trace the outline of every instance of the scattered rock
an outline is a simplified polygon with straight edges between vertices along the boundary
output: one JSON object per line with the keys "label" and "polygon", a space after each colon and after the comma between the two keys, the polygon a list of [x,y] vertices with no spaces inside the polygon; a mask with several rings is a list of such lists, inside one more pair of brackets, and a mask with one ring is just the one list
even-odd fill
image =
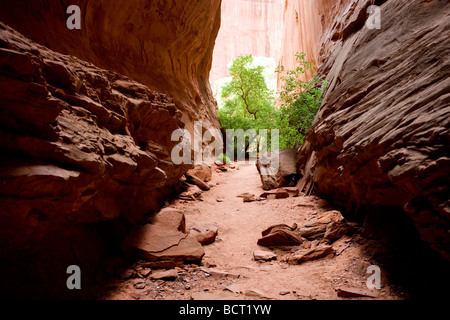
{"label": "scattered rock", "polygon": [[201,267],[200,270],[206,273],[212,275],[210,276],[220,278],[224,277],[235,278],[239,278],[241,274],[237,274],[211,268],[205,268]]}
{"label": "scattered rock", "polygon": [[194,176],[201,180],[201,181],[208,182],[211,180],[212,176],[212,171],[210,167],[205,163],[201,163],[203,164],[199,164],[195,165],[194,169],[191,169],[187,171],[187,175],[192,176]]}
{"label": "scattered rock", "polygon": [[278,293],[283,296],[286,295],[290,294],[292,292],[288,290],[283,290]]}
{"label": "scattered rock", "polygon": [[258,240],[257,244],[263,246],[269,247],[274,246],[282,246],[297,245],[301,244],[303,240],[299,234],[290,227],[286,225],[276,225],[269,228],[262,232],[263,237]]}
{"label": "scattered rock", "polygon": [[180,210],[173,208],[164,208],[160,211],[152,218],[151,223],[155,225],[159,224],[160,225],[166,227],[170,229],[179,231],[186,234],[186,226],[185,217],[184,213]]}
{"label": "scattered rock", "polygon": [[255,250],[253,254],[255,262],[256,261],[260,261],[258,260],[267,261],[276,260],[277,256],[275,253],[268,251],[259,250]]}
{"label": "scattered rock", "polygon": [[377,298],[379,295],[379,293],[371,290],[344,286],[337,289],[337,295],[340,297],[366,297]]}
{"label": "scattered rock", "polygon": [[249,195],[247,195],[243,197],[243,202],[252,202],[257,201],[256,196],[253,194]]}
{"label": "scattered rock", "polygon": [[170,280],[168,281],[175,280],[178,276],[178,272],[174,269],[170,269],[172,270],[161,270],[153,271],[150,276],[151,279],[156,280]]}
{"label": "scattered rock", "polygon": [[218,232],[218,228],[216,224],[215,223],[207,222],[195,222],[190,229],[190,233],[193,234],[202,245],[207,245],[213,243],[215,240]]}
{"label": "scattered rock", "polygon": [[139,226],[133,229],[130,235],[122,242],[122,247],[125,252],[132,255],[136,255],[151,262],[162,260],[163,261],[171,260],[177,263],[200,263],[204,253],[203,248],[195,236],[186,234],[166,228],[160,225],[152,225],[148,224],[143,226]]}
{"label": "scattered rock", "polygon": [[245,192],[247,193],[243,193],[237,196],[238,197],[244,198],[248,197],[252,197],[252,196],[254,197],[255,195],[251,193]]}
{"label": "scattered rock", "polygon": [[292,149],[286,149],[284,150],[278,150],[261,155],[256,164],[262,182],[263,190],[269,190],[294,185],[299,176],[297,172],[296,163],[297,152]]}
{"label": "scattered rock", "polygon": [[216,201],[220,203],[220,202],[224,202],[224,199],[222,198],[217,198]]}
{"label": "scattered rock", "polygon": [[332,246],[321,246],[311,249],[305,249],[299,250],[293,254],[293,255],[288,258],[288,263],[291,264],[300,264],[307,261],[310,261],[322,258],[335,252]]}
{"label": "scattered rock", "polygon": [[149,276],[152,271],[151,269],[147,268],[143,268],[138,271],[138,275],[141,277],[145,278]]}
{"label": "scattered rock", "polygon": [[227,165],[219,161],[215,161],[214,163],[216,166],[219,172],[221,171],[224,172],[228,171],[227,167],[225,166]]}
{"label": "scattered rock", "polygon": [[137,289],[141,290],[145,288],[146,286],[145,281],[140,279],[138,280],[136,280],[134,284],[134,287]]}
{"label": "scattered rock", "polygon": [[201,195],[202,191],[198,186],[194,185],[189,185],[188,189],[185,191],[179,194],[178,198],[183,199],[181,200],[195,201]]}
{"label": "scattered rock", "polygon": [[330,222],[327,226],[324,236],[324,238],[332,242],[341,238],[346,235],[351,235],[354,231],[354,229],[348,224],[347,223],[343,217],[339,217],[338,220]]}
{"label": "scattered rock", "polygon": [[207,268],[213,268],[217,267],[217,264],[213,262],[209,261],[205,261],[207,262],[203,262],[203,265]]}
{"label": "scattered rock", "polygon": [[176,267],[177,265],[177,263],[175,261],[171,260],[160,260],[162,261],[146,262],[142,263],[141,265],[144,267],[155,269],[172,269]]}
{"label": "scattered rock", "polygon": [[265,199],[282,199],[292,197],[298,197],[299,195],[299,189],[295,188],[280,188],[275,191],[269,191],[265,192],[260,195],[260,198]]}
{"label": "scattered rock", "polygon": [[201,190],[206,191],[210,190],[210,186],[205,182],[201,180],[201,179],[194,175],[191,175],[187,173],[185,175],[187,179],[187,181],[192,183],[199,187]]}
{"label": "scattered rock", "polygon": [[282,189],[285,189],[283,190],[289,193],[290,197],[299,197],[300,193],[300,190],[298,188],[294,187],[286,187]]}
{"label": "scattered rock", "polygon": [[268,300],[272,300],[272,298],[267,296],[262,292],[258,290],[254,289],[247,289],[249,290],[245,290],[244,293],[245,296],[259,299]]}
{"label": "scattered rock", "polygon": [[309,240],[313,240],[319,238],[323,238],[326,232],[328,225],[332,222],[343,221],[343,217],[339,211],[333,210],[335,211],[330,211],[325,213],[318,217],[315,217],[306,222],[304,226],[300,230],[300,235],[308,239]]}

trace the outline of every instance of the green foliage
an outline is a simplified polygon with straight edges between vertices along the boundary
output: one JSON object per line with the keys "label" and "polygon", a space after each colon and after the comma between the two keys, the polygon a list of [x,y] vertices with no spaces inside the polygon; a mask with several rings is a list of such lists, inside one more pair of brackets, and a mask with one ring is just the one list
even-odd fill
{"label": "green foliage", "polygon": [[[220,122],[223,129],[241,129],[244,131],[251,129],[255,129],[257,136],[246,139],[245,151],[248,152],[250,146],[259,143],[259,138],[258,134],[260,129],[270,129],[275,124],[276,118],[276,110],[274,104],[274,98],[273,91],[268,88],[264,75],[264,66],[254,65],[254,59],[252,55],[245,55],[237,58],[233,61],[230,70],[231,81],[225,84],[221,89],[221,96],[224,102],[218,113]],[[233,148],[237,149],[236,143]]]}
{"label": "green foliage", "polygon": [[225,163],[227,164],[231,163],[231,161],[229,157],[227,155],[222,153],[223,154],[220,154],[217,158],[217,160],[222,161],[220,162]]}
{"label": "green foliage", "polygon": [[[281,80],[285,83],[279,93],[280,107],[275,106],[274,92],[268,88],[263,72],[265,67],[255,65],[253,55],[244,55],[235,59],[230,67],[230,81],[221,87],[222,106],[219,110],[219,119],[223,129],[241,129],[245,131],[253,128],[258,135],[253,139],[247,138],[245,147],[246,153],[251,145],[256,145],[263,142],[267,142],[270,151],[270,129],[280,129],[279,144],[280,149],[291,148],[298,142],[303,143],[305,134],[311,125],[320,106],[327,83],[322,80],[316,75],[309,81],[302,81],[302,76],[306,71],[315,69],[305,58],[305,54],[297,52],[296,57],[299,66],[293,70],[285,71],[283,66],[277,68],[276,72],[283,73]],[[259,133],[261,129],[268,129],[268,141],[260,141]],[[237,149],[236,143],[233,148]]]}
{"label": "green foliage", "polygon": [[[279,111],[278,126],[280,130],[280,149],[294,147],[296,142],[303,143],[307,131],[311,126],[318,111],[321,105],[323,93],[327,86],[327,82],[314,75],[312,79],[308,81],[302,81],[302,75],[308,70],[314,70],[314,66],[312,66],[310,62],[305,59],[305,53],[296,53],[296,59],[298,63],[298,67],[292,70],[286,71],[286,75],[281,76],[281,80],[285,83],[279,93],[279,97],[281,104]],[[283,66],[279,66],[276,72],[281,73],[285,71]]]}
{"label": "green foliage", "polygon": [[273,112],[273,105],[274,101],[273,92],[268,88],[263,74],[264,70],[264,66],[253,66],[254,59],[252,55],[244,55],[235,59],[230,67],[230,73],[231,81],[223,86],[221,92],[221,97],[225,100],[224,105],[219,111],[219,119],[224,122],[221,124],[226,128],[240,128],[244,130],[251,128],[256,128],[256,124],[261,122],[269,113]]}

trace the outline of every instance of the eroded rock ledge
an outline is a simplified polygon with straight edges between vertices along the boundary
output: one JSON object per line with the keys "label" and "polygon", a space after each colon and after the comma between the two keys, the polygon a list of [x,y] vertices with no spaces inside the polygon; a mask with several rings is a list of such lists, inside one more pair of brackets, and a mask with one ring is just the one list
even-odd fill
{"label": "eroded rock ledge", "polygon": [[[142,0],[120,1],[101,0],[93,1],[78,0],[49,2],[45,0],[26,1],[19,0],[14,2],[6,1],[0,2],[0,19],[4,22],[32,40],[57,52],[72,55],[106,70],[111,70],[131,78],[157,91],[163,92],[173,98],[178,110],[183,113],[183,121],[189,130],[193,121],[202,119],[208,125],[218,128],[219,124],[216,115],[216,104],[209,85],[209,76],[215,39],[220,27],[220,12],[221,0],[182,1],[176,0]],[[66,20],[69,16],[66,12],[68,5],[78,5],[81,10],[81,30],[69,30],[66,26]]]}
{"label": "eroded rock ledge", "polygon": [[[336,17],[336,21],[323,40],[322,48],[334,48],[326,53],[320,71],[330,82],[322,107],[300,153],[298,167],[302,175],[301,188],[308,191],[314,187],[318,194],[328,196],[347,209],[346,216],[356,218],[362,214],[375,211],[386,218],[366,216],[366,223],[371,224],[397,220],[396,216],[405,216],[404,211],[412,219],[422,238],[446,258],[450,260],[450,215],[449,196],[450,158],[450,89],[448,82],[450,75],[449,3],[445,1],[359,1],[351,6],[344,15]],[[366,8],[373,3],[381,6],[382,28],[370,30],[365,26]]]}
{"label": "eroded rock ledge", "polygon": [[[54,273],[55,277],[41,287],[43,293],[48,287],[64,288],[65,270],[61,267],[67,259],[67,265],[96,261],[100,258],[102,243],[95,224],[118,219],[134,224],[147,214],[160,208],[165,194],[190,167],[186,165],[174,165],[170,159],[171,148],[178,142],[170,142],[171,132],[184,126],[181,113],[171,98],[117,73],[104,70],[74,57],[56,53],[27,39],[12,29],[0,22],[0,144],[2,151],[0,171],[0,240],[2,244],[1,257],[13,261],[17,257],[27,257],[30,276],[44,272]],[[48,253],[56,249],[55,262],[42,254],[42,250]]]}

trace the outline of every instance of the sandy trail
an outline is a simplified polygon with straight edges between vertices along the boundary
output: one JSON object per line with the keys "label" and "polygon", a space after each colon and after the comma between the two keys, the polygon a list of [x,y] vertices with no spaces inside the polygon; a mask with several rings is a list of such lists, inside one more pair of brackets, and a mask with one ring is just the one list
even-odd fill
{"label": "sandy trail", "polygon": [[[331,210],[324,201],[314,196],[252,202],[246,204],[238,195],[246,192],[253,193],[258,196],[263,192],[259,175],[253,162],[249,163],[239,162],[236,169],[221,173],[214,172],[210,184],[214,186],[211,190],[202,194],[203,201],[187,201],[177,200],[169,206],[184,210],[188,229],[196,221],[214,222],[218,225],[219,231],[216,243],[204,246],[205,254],[202,264],[231,274],[227,276],[206,274],[195,266],[188,266],[181,270],[181,277],[175,282],[156,282],[147,280],[146,290],[139,290],[133,287],[133,279],[118,282],[107,298],[112,299],[253,299],[340,299],[336,293],[336,288],[342,285],[347,285],[366,289],[366,268],[370,261],[370,254],[366,253],[367,241],[356,235],[352,237],[346,236],[333,243],[333,247],[341,254],[297,265],[289,265],[282,259],[291,251],[297,251],[300,247],[273,250],[278,256],[277,261],[259,262],[253,260],[253,250],[270,250],[257,245],[257,241],[261,236],[261,232],[272,225],[279,224],[292,225],[296,223],[300,226],[317,214]],[[384,278],[378,299],[397,299],[401,298]]]}

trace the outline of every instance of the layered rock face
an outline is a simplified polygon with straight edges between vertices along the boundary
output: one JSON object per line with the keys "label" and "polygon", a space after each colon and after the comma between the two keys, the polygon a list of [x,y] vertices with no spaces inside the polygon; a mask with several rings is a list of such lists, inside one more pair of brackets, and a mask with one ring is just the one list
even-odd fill
{"label": "layered rock face", "polygon": [[[201,119],[213,127],[219,127],[215,114],[216,106],[209,85],[209,74],[211,67],[214,42],[220,27],[220,12],[221,0],[182,1],[172,0],[160,0],[154,1],[138,0],[126,1],[114,0],[86,1],[82,0],[49,2],[45,0],[32,1],[20,0],[12,2],[4,1],[0,3],[0,19],[34,41],[60,53],[73,55],[104,69],[111,70],[131,78],[147,86],[151,89],[163,92],[173,98],[178,108],[183,114],[183,120],[190,130],[192,121]],[[66,26],[66,21],[70,15],[65,12],[70,5],[78,5],[81,10],[81,30],[69,30]]]}
{"label": "layered rock face", "polygon": [[[366,214],[366,228],[375,222],[396,220],[395,216],[410,216],[422,238],[446,258],[450,260],[450,214],[449,195],[450,159],[449,155],[450,129],[450,88],[448,80],[450,76],[450,39],[448,35],[450,28],[450,4],[445,1],[390,1],[360,1],[352,3],[349,9],[337,17],[322,40],[323,51],[323,61],[320,71],[330,82],[321,108],[301,150],[298,165],[302,178],[300,186],[305,190],[315,189],[318,194],[328,196],[348,210],[345,216],[356,218]],[[366,25],[368,6],[375,3],[381,10],[381,29],[369,29]]]}
{"label": "layered rock face", "polygon": [[228,65],[232,60],[241,55],[246,54],[251,54],[255,56],[261,56],[269,58],[273,58],[278,61],[281,53],[284,0],[227,0],[222,3],[222,12],[221,27],[216,42],[213,59],[213,67],[210,78],[213,89],[217,80],[228,76],[229,72]]}
{"label": "layered rock face", "polygon": [[[0,272],[5,276],[0,279],[0,296],[19,297],[69,297],[90,295],[87,285],[92,282],[103,253],[126,235],[127,229],[160,208],[165,198],[179,182],[179,178],[189,169],[190,165],[173,165],[170,152],[178,142],[171,142],[171,133],[178,128],[192,130],[194,120],[203,120],[206,127],[218,127],[215,108],[208,81],[214,43],[220,22],[220,1],[203,0],[194,2],[174,1],[74,1],[69,4],[79,4],[82,12],[82,30],[67,30],[66,25],[68,0],[49,5],[46,1],[0,3],[0,18],[9,25],[17,27],[24,36],[0,21],[0,144],[2,148],[0,171],[0,260]],[[81,266],[83,291],[68,291],[66,268],[71,265]]]}

